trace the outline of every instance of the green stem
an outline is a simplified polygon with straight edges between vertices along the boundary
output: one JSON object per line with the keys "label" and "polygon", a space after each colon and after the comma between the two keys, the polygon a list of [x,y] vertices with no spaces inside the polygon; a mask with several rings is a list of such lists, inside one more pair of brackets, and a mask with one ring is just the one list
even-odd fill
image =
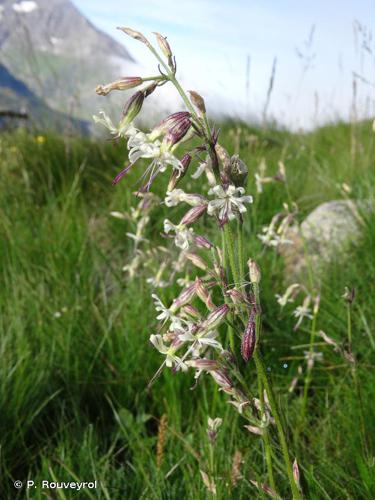
{"label": "green stem", "polygon": [[[273,473],[272,456],[271,451],[270,436],[268,427],[264,427],[262,436],[264,444],[267,470],[268,477],[270,485],[273,490],[277,492]],[[259,370],[257,370],[258,389],[259,395],[260,405],[260,409],[262,420],[265,414],[264,387],[261,374]],[[260,341],[261,329],[261,317],[259,313],[256,316],[255,325],[256,345],[258,345]],[[259,291],[259,287],[257,283],[253,283],[253,288],[255,299],[256,306],[259,310],[260,306]]]}
{"label": "green stem", "polygon": [[[272,489],[277,492],[276,486],[274,478],[273,471],[272,459],[270,438],[269,431],[268,427],[264,427],[263,430],[262,437],[264,445],[267,471],[269,484]],[[260,409],[262,420],[265,414],[265,406],[263,390],[263,386],[262,379],[259,372],[257,372],[258,388],[260,404]]]}
{"label": "green stem", "polygon": [[366,427],[364,414],[363,409],[363,402],[361,389],[360,384],[358,379],[357,366],[356,358],[353,356],[352,349],[352,326],[351,309],[351,305],[349,302],[347,305],[347,324],[348,346],[348,350],[350,354],[353,358],[352,370],[351,371],[355,389],[357,396],[359,404],[360,430],[363,452],[365,457],[369,456],[368,455],[368,448]]}
{"label": "green stem", "polygon": [[351,306],[349,303],[347,306],[347,324],[348,344],[348,349],[351,354],[352,352],[352,329],[351,310]]}
{"label": "green stem", "polygon": [[234,282],[235,288],[238,288],[241,284],[235,257],[234,248],[233,235],[230,227],[230,223],[228,221],[224,226],[224,233],[226,245],[228,251],[229,261],[232,273],[232,277]]}
{"label": "green stem", "polygon": [[287,474],[292,492],[293,498],[295,500],[302,500],[301,494],[294,479],[292,465],[289,454],[288,447],[284,431],[279,412],[273,392],[271,385],[268,379],[262,358],[257,348],[254,353],[254,359],[258,373],[266,390],[273,417],[274,417],[278,433]]}
{"label": "green stem", "polygon": [[244,282],[243,281],[244,273],[244,251],[243,230],[243,224],[242,220],[238,219],[237,226],[238,249],[239,273],[240,279],[240,283]]}
{"label": "green stem", "polygon": [[[272,414],[275,420],[287,474],[294,500],[302,500],[302,497],[293,477],[293,470],[289,455],[288,447],[283,427],[276,402],[271,385],[268,379],[264,365],[257,345],[254,354],[254,359],[256,366],[258,376],[259,376],[268,396]],[[233,247],[233,243],[230,230],[227,229],[229,225],[228,223],[224,227],[227,231],[226,238],[229,256],[229,260],[233,275],[237,277],[237,272],[235,263]],[[259,291],[258,284],[253,284],[256,302],[259,306]],[[258,336],[260,329],[260,315],[257,313],[256,326],[258,330]],[[257,337],[257,342],[259,341],[259,337]]]}
{"label": "green stem", "polygon": [[[306,415],[308,398],[308,392],[311,384],[312,376],[312,367],[307,366],[307,372],[305,380],[303,398],[300,419],[299,430],[298,428],[297,436],[299,435],[299,431],[304,424],[305,419]],[[312,321],[311,328],[309,346],[309,360],[313,354],[315,337],[316,333],[316,326],[317,314],[314,314]]]}

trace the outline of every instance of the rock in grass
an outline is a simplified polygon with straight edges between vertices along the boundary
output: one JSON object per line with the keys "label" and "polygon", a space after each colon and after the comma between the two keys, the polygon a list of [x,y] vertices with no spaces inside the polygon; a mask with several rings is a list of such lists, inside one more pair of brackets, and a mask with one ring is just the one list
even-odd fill
{"label": "rock in grass", "polygon": [[282,245],[279,250],[285,261],[285,274],[287,282],[306,279],[309,262],[314,272],[321,272],[332,262],[339,257],[344,258],[349,255],[351,249],[360,242],[366,222],[366,215],[374,211],[375,205],[374,201],[370,200],[355,202],[351,200],[336,200],[321,204],[307,216],[299,226],[295,225],[289,229],[285,237],[293,243]]}

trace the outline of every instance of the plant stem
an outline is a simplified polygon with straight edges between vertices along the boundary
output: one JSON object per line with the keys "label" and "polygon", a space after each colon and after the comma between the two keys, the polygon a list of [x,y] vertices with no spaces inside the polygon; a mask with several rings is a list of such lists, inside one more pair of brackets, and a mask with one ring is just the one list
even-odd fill
{"label": "plant stem", "polygon": [[[293,473],[292,464],[290,460],[287,442],[286,439],[278,409],[271,385],[268,379],[264,365],[257,345],[254,354],[254,360],[256,365],[257,373],[261,380],[262,385],[265,389],[268,396],[272,414],[275,420],[283,456],[288,477],[294,500],[302,500],[302,498],[298,488],[294,480]],[[232,235],[229,228],[229,222],[224,227],[229,257],[229,261],[236,284],[239,285],[235,259],[234,258],[234,252]],[[257,306],[259,307],[259,290],[258,285],[256,282],[253,286]],[[256,325],[258,336],[260,329],[260,315],[257,314]],[[259,339],[257,336],[257,344]]]}
{"label": "plant stem", "polygon": [[254,359],[258,373],[266,390],[270,405],[272,414],[275,420],[285,465],[293,497],[294,500],[302,500],[302,497],[294,480],[292,465],[289,455],[288,447],[284,431],[279,412],[273,392],[272,388],[267,376],[263,361],[259,352],[258,347],[254,353]]}
{"label": "plant stem", "polygon": [[[264,444],[266,461],[268,477],[271,488],[275,491],[277,491],[274,479],[273,470],[271,448],[269,431],[268,427],[264,427],[262,436]],[[258,390],[259,394],[260,406],[262,421],[265,413],[264,387],[260,371],[257,369]],[[260,340],[261,330],[261,317],[259,313],[257,313],[255,323],[256,344],[258,344]],[[257,310],[261,309],[260,308],[259,291],[259,287],[257,283],[253,283],[253,289],[255,297],[255,302]]]}
{"label": "plant stem", "polygon": [[234,248],[233,235],[228,221],[224,226],[224,233],[229,260],[230,266],[232,272],[232,276],[234,283],[236,289],[240,286],[240,278],[238,272],[237,265],[235,257]]}
{"label": "plant stem", "polygon": [[[274,479],[272,462],[271,445],[270,440],[269,431],[268,427],[264,427],[263,430],[262,437],[264,445],[267,471],[269,484],[272,489],[277,492],[276,485]],[[262,379],[259,372],[257,372],[258,388],[260,404],[260,409],[262,421],[265,414],[265,406]]]}
{"label": "plant stem", "polygon": [[312,367],[309,366],[309,361],[313,354],[313,348],[315,339],[317,314],[314,313],[311,325],[311,329],[309,345],[309,352],[308,357],[309,355],[308,363],[307,372],[305,380],[303,398],[301,412],[300,417],[300,421],[297,432],[298,437],[300,430],[304,424],[306,414],[308,397],[308,393],[310,386],[312,378]]}
{"label": "plant stem", "polygon": [[353,358],[352,367],[351,371],[356,392],[359,404],[360,430],[363,452],[365,457],[369,456],[368,455],[368,448],[366,428],[364,415],[363,410],[363,403],[362,394],[357,372],[357,364],[356,359],[352,352],[352,326],[351,309],[351,305],[349,302],[347,305],[347,325],[348,345],[348,349],[349,353]]}
{"label": "plant stem", "polygon": [[239,271],[240,283],[244,282],[243,281],[244,273],[244,252],[243,231],[243,224],[242,220],[238,219],[237,226],[238,247],[238,251]]}

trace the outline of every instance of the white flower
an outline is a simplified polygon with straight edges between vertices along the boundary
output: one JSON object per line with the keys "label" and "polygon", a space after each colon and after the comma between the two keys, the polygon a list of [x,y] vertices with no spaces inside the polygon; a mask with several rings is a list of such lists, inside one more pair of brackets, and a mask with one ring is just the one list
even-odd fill
{"label": "white flower", "polygon": [[175,352],[178,349],[174,346],[166,346],[164,343],[161,335],[157,334],[157,335],[150,335],[150,341],[158,351],[166,356],[165,362],[166,366],[171,368],[175,365],[177,369],[182,369],[182,371],[186,371],[188,368],[187,366],[180,357],[176,356]]}
{"label": "white flower", "polygon": [[166,206],[170,207],[177,206],[179,203],[184,202],[194,207],[200,205],[207,203],[204,197],[198,194],[192,194],[186,193],[181,189],[173,189],[172,191],[168,191],[166,196],[165,201]]}
{"label": "white flower", "polygon": [[194,174],[193,174],[190,176],[194,179],[197,179],[202,175],[205,170],[207,165],[206,162],[201,162],[203,163],[200,163],[196,170]]}
{"label": "white flower", "polygon": [[295,284],[290,285],[282,296],[278,294],[274,295],[276,296],[278,304],[282,307],[281,308],[285,307],[288,303],[293,302],[296,295],[296,291],[300,288],[299,284],[295,283]]}
{"label": "white flower", "polygon": [[175,225],[167,219],[164,222],[164,230],[167,235],[171,232],[175,232],[174,242],[177,247],[183,250],[187,250],[193,238],[193,228],[187,228],[184,224]]}
{"label": "white flower", "polygon": [[182,332],[178,334],[178,339],[184,342],[191,342],[195,345],[192,348],[193,357],[198,357],[201,353],[202,349],[205,350],[205,348],[210,347],[223,351],[221,343],[214,339],[218,336],[218,332],[214,330],[206,332],[205,331],[198,333],[194,332],[195,325],[189,321],[186,327]]}
{"label": "white flower", "polygon": [[311,298],[308,294],[305,298],[302,305],[297,307],[294,311],[293,314],[295,318],[299,318],[293,330],[297,330],[301,323],[304,318],[312,319],[313,318],[310,306]]}
{"label": "white flower", "polygon": [[214,186],[216,182],[215,176],[212,170],[211,163],[211,162],[208,156],[206,162],[201,162],[194,173],[190,176],[194,179],[198,179],[205,172],[206,176],[208,182],[210,186]]}
{"label": "white flower", "polygon": [[209,417],[208,418],[208,429],[212,431],[216,432],[221,425],[222,424],[222,420],[221,418],[217,418],[213,419]]}
{"label": "white flower", "polygon": [[164,172],[169,164],[170,165],[177,170],[181,170],[182,166],[180,160],[173,155],[166,145],[157,140],[152,141],[147,134],[139,131],[137,133],[132,135],[128,141],[129,157],[130,162],[134,163],[141,158],[152,158],[153,160],[149,168],[152,169],[156,169],[156,172]]}
{"label": "white flower", "polygon": [[249,405],[250,405],[250,401],[241,401],[229,400],[227,402],[235,407],[239,413],[240,414],[242,415],[245,407]]}
{"label": "white flower", "polygon": [[121,121],[118,127],[115,126],[112,121],[109,117],[104,111],[100,111],[99,115],[94,115],[93,118],[94,122],[101,124],[110,131],[111,134],[117,137],[121,137],[132,136],[138,132],[134,126],[132,122],[128,124],[121,125]]}
{"label": "white flower", "polygon": [[167,321],[171,321],[170,329],[172,330],[176,327],[181,327],[181,320],[174,315],[174,311],[170,308],[167,308],[156,294],[152,294],[152,298],[154,299],[155,309],[159,314],[156,318],[156,320],[163,321],[163,325]]}
{"label": "white flower", "polygon": [[293,244],[293,241],[286,238],[282,234],[278,234],[278,232],[275,232],[275,228],[270,226],[264,226],[262,230],[264,234],[257,234],[258,237],[262,242],[265,246],[277,248],[278,246],[288,244]]}
{"label": "white flower", "polygon": [[118,219],[125,220],[128,218],[128,215],[124,213],[117,211],[111,211],[110,214],[113,217]]}
{"label": "white flower", "polygon": [[218,215],[218,217],[221,221],[232,220],[236,217],[238,213],[242,213],[246,212],[245,203],[252,203],[253,199],[252,196],[243,196],[245,190],[241,187],[236,187],[233,185],[229,185],[225,191],[221,185],[217,185],[209,190],[208,194],[216,196],[216,199],[212,200],[208,203],[208,207],[207,211],[209,215]]}

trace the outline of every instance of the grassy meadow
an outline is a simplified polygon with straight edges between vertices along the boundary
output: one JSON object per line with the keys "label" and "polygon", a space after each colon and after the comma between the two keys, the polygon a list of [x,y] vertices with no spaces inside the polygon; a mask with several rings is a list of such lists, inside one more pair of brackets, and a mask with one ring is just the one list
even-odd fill
{"label": "grassy meadow", "polygon": [[[136,201],[132,195],[141,171],[139,165],[115,187],[110,184],[113,177],[122,168],[126,155],[126,145],[18,131],[0,134],[0,475],[1,498],[198,499],[212,498],[198,472],[208,468],[207,416],[223,418],[213,456],[218,499],[267,498],[249,480],[266,481],[261,438],[244,429],[244,421],[208,376],[193,390],[193,376],[164,372],[148,392],[147,385],[163,360],[151,345],[148,340],[156,325],[147,268],[139,272],[132,281],[122,270],[132,251],[133,242],[124,233],[134,231],[131,222],[110,217],[110,211],[126,212]],[[352,307],[353,349],[356,356],[360,397],[353,381],[350,364],[317,338],[317,348],[324,358],[313,367],[306,422],[302,430],[298,428],[304,374],[300,377],[294,392],[288,390],[300,364],[305,369],[304,353],[310,337],[310,321],[304,321],[299,332],[293,332],[294,319],[288,306],[281,312],[274,294],[283,293],[288,282],[282,258],[270,249],[264,249],[256,236],[286,201],[297,201],[300,221],[321,202],[343,198],[341,183],[349,184],[353,200],[375,198],[375,135],[370,122],[330,125],[307,134],[249,127],[229,122],[221,126],[220,142],[232,153],[239,153],[249,168],[248,191],[255,199],[246,219],[245,250],[262,268],[263,355],[283,410],[289,442],[299,463],[305,497],[311,499],[370,499],[375,497],[375,460],[371,440],[374,432],[375,366],[375,227],[373,218],[366,213],[362,239],[348,253],[331,264],[323,276],[313,276],[322,298],[316,327],[343,344],[347,336],[347,307],[342,297],[345,286],[356,288],[356,296]],[[14,480],[98,481],[98,489],[76,492],[64,490],[14,489]],[[280,159],[286,165],[287,183],[265,184],[263,194],[255,194],[254,173],[264,157],[270,176],[276,173]],[[152,212],[147,236],[163,244],[160,234],[168,209],[162,204]],[[276,455],[276,477],[283,499],[290,496],[281,458]],[[256,391],[257,382],[253,362],[248,363],[246,381]],[[206,220],[206,235],[214,234],[213,220]],[[365,446],[360,435],[363,420],[368,441]],[[167,301],[172,298],[169,288],[159,294]],[[163,194],[163,178],[154,189]]]}

